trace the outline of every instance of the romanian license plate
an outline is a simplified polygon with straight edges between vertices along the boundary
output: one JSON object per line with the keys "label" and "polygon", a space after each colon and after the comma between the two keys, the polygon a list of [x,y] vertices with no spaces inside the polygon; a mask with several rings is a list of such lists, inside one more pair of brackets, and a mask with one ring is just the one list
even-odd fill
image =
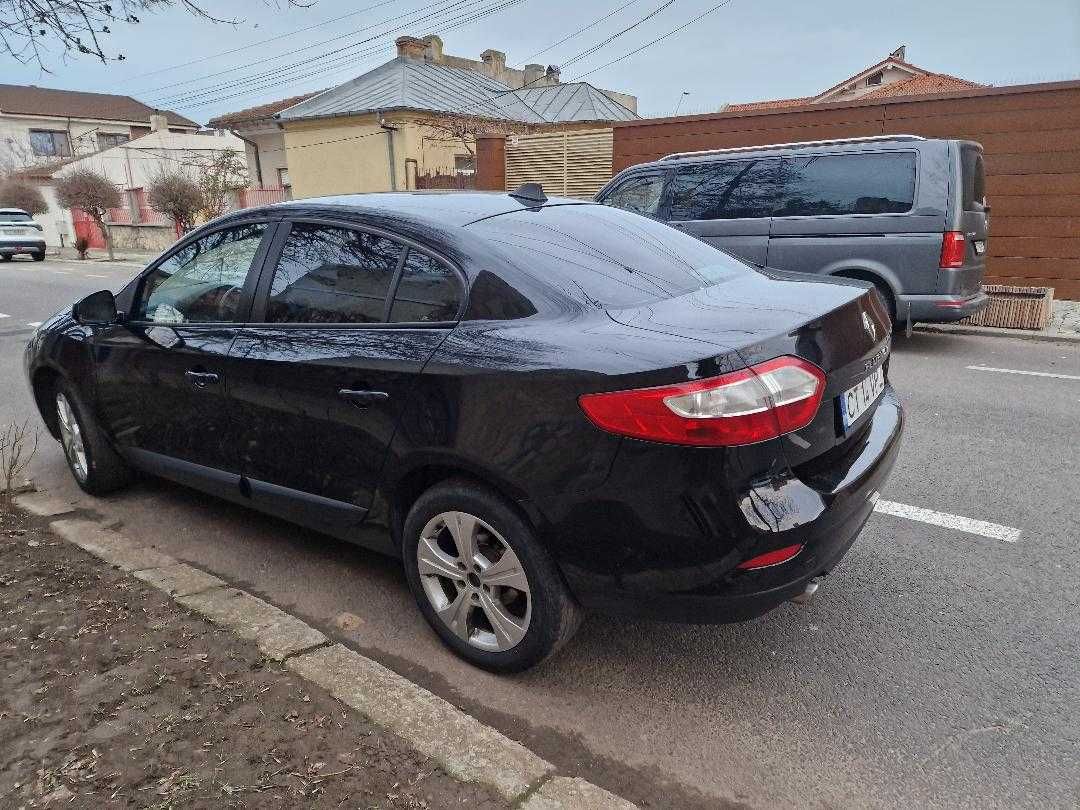
{"label": "romanian license plate", "polygon": [[846,433],[857,420],[877,401],[884,389],[884,366],[879,366],[874,372],[846,391],[839,398],[839,402],[844,432]]}
{"label": "romanian license plate", "polygon": [[31,232],[27,229],[19,228],[8,228],[3,231],[3,233],[11,235],[19,236],[26,235]]}

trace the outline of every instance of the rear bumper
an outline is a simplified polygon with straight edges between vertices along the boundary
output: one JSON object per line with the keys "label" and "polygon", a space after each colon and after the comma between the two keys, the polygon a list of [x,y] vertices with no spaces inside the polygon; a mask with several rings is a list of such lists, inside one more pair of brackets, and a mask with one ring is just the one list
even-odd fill
{"label": "rear bumper", "polygon": [[[608,496],[599,491],[570,504],[565,497],[534,504],[548,521],[546,537],[575,596],[587,610],[681,623],[721,623],[753,619],[802,593],[810,581],[832,570],[852,545],[871,513],[899,452],[904,416],[892,388],[888,387],[871,420],[831,458],[776,473],[740,494],[709,487],[710,471],[699,456],[687,455],[692,467],[685,476],[667,470],[640,470],[605,484]],[[758,571],[738,571],[737,565],[750,557],[797,543],[805,546],[791,561]],[[628,481],[636,481],[637,491],[627,491]]]}
{"label": "rear bumper", "polygon": [[0,254],[9,255],[13,255],[23,253],[44,253],[46,250],[46,242],[42,239],[9,239],[0,241]]}
{"label": "rear bumper", "polygon": [[897,295],[897,318],[902,324],[908,320],[910,307],[910,319],[914,322],[948,322],[961,320],[982,310],[989,303],[989,297],[981,291],[971,296],[935,295]]}

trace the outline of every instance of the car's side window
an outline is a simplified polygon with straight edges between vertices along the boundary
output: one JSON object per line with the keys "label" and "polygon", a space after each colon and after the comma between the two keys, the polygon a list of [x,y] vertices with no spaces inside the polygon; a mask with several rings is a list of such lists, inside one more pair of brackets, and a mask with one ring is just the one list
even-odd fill
{"label": "car's side window", "polygon": [[916,176],[916,160],[913,152],[810,156],[785,159],[785,187],[782,202],[776,216],[801,216],[902,213],[913,207]]}
{"label": "car's side window", "polygon": [[391,239],[359,230],[322,224],[298,222],[293,224],[284,244],[273,275],[265,320],[274,323],[374,323],[383,321],[387,297],[404,246]]}
{"label": "car's side window", "polygon": [[673,221],[686,221],[768,217],[773,214],[781,184],[780,160],[776,159],[724,161],[683,166],[678,170],[672,189],[669,218]]}
{"label": "car's side window", "polygon": [[410,250],[396,291],[390,313],[390,322],[432,322],[457,320],[464,287],[456,272],[441,262],[419,251]]}
{"label": "car's side window", "polygon": [[134,319],[170,324],[228,322],[236,320],[244,284],[267,227],[266,223],[251,223],[213,232],[188,244],[153,269],[143,280],[139,298],[134,307]]}
{"label": "car's side window", "polygon": [[650,216],[656,216],[659,210],[664,188],[664,175],[649,175],[630,179],[625,182],[603,199],[603,204],[640,214]]}

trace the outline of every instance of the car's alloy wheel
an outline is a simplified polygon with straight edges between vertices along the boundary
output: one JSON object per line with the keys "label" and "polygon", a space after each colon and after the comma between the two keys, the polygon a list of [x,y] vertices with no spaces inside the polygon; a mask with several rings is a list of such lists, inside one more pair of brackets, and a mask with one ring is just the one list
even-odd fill
{"label": "car's alloy wheel", "polygon": [[423,590],[437,617],[453,634],[472,647],[489,652],[505,652],[519,644],[528,632],[532,614],[532,595],[528,578],[518,556],[497,531],[478,517],[461,511],[448,511],[437,514],[426,523],[418,539],[416,562]]}
{"label": "car's alloy wheel", "polygon": [[82,431],[74,411],[64,393],[60,392],[56,394],[56,408],[63,449],[73,474],[80,483],[86,483],[89,469]]}

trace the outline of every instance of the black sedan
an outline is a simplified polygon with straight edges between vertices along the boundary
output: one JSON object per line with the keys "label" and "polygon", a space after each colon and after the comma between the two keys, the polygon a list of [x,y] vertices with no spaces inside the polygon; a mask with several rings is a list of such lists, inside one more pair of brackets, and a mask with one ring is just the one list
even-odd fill
{"label": "black sedan", "polygon": [[410,588],[428,622],[455,653],[484,668],[510,672],[537,664],[572,636],[583,609],[697,624],[743,620],[813,592],[818,578],[836,566],[868,518],[898,452],[903,413],[888,383],[889,317],[878,295],[864,284],[754,269],[666,225],[602,205],[546,198],[537,187],[514,194],[378,194],[314,199],[243,211],[218,219],[178,242],[117,294],[97,292],[41,326],[26,349],[26,369],[39,410],[84,491],[103,496],[143,474],[158,475],[401,558]]}

